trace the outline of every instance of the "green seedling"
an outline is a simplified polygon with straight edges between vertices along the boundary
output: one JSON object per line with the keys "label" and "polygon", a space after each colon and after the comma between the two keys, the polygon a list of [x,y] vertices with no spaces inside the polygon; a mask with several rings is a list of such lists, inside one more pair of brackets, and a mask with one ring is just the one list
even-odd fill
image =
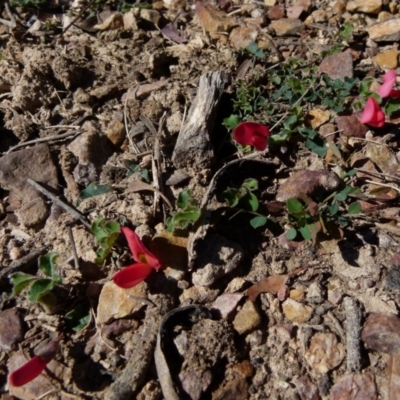
{"label": "green seedling", "polygon": [[67,321],[67,325],[73,330],[76,332],[78,332],[84,329],[89,324],[91,319],[89,307],[82,306],[78,306],[69,312],[65,315]]}
{"label": "green seedling", "polygon": [[142,169],[138,164],[130,160],[124,160],[124,165],[128,168],[127,175],[128,177],[134,174],[138,174],[141,176],[142,180],[148,183],[150,183],[152,179],[151,180],[151,175],[150,171],[146,169]]}
{"label": "green seedling", "polygon": [[199,219],[201,212],[197,204],[196,200],[192,197],[192,193],[189,189],[185,189],[179,193],[178,198],[176,204],[178,210],[171,212],[170,216],[167,220],[166,225],[166,230],[170,232],[174,232],[180,230],[186,230]]}
{"label": "green seedling", "polygon": [[94,260],[98,264],[102,264],[106,258],[110,253],[113,246],[119,235],[120,231],[120,226],[117,222],[113,221],[107,221],[103,216],[99,216],[93,223],[91,227],[91,231],[95,237],[98,247],[96,253],[98,257]]}
{"label": "green seedling", "polygon": [[257,197],[253,192],[258,190],[258,180],[250,178],[245,180],[239,188],[235,187],[228,187],[222,194],[222,200],[226,202],[229,207],[234,208],[239,208],[238,212],[246,212],[257,215],[250,220],[251,226],[255,229],[264,226],[267,222],[268,219],[264,216],[257,213],[259,206],[259,201]]}
{"label": "green seedling", "polygon": [[339,191],[333,193],[320,203],[317,203],[306,196],[301,201],[294,198],[286,200],[286,208],[291,228],[286,232],[286,236],[289,240],[293,240],[300,234],[304,240],[312,240],[315,245],[318,233],[321,232],[328,236],[334,236],[341,233],[340,228],[347,226],[350,222],[350,216],[357,214],[361,211],[361,205],[358,201],[351,202],[351,198],[359,193],[360,190],[351,186],[346,183],[350,177],[356,173],[356,170],[351,170],[345,176],[345,186]]}
{"label": "green seedling", "polygon": [[88,187],[81,191],[76,201],[76,205],[79,206],[83,200],[93,197],[112,192],[113,191],[113,187],[112,186],[108,184],[104,184],[102,185],[96,182],[92,182]]}
{"label": "green seedling", "polygon": [[42,271],[47,278],[39,278],[29,274],[18,272],[11,275],[10,280],[13,287],[13,295],[19,295],[25,288],[29,287],[27,294],[27,298],[32,302],[38,302],[47,312],[51,313],[54,309],[56,305],[56,299],[52,291],[54,287],[62,282],[62,278],[56,271],[56,263],[58,256],[54,251],[40,257],[38,263],[39,270]]}

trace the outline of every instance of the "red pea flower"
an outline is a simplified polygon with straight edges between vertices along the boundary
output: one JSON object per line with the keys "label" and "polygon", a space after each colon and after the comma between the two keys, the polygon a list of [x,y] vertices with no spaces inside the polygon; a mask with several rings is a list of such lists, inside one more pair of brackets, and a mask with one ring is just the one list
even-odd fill
{"label": "red pea flower", "polygon": [[400,97],[400,90],[394,90],[393,87],[395,86],[396,82],[396,75],[395,71],[391,70],[390,69],[382,78],[383,84],[379,87],[378,92],[378,93],[382,98],[391,97]]}
{"label": "red pea flower", "polygon": [[137,263],[129,266],[116,273],[113,278],[114,283],[121,288],[128,289],[138,284],[147,278],[151,274],[153,270],[157,270],[161,268],[161,264],[155,255],[152,254],[144,245],[136,233],[132,230],[126,227],[121,228],[121,229],[127,240],[130,249],[132,253],[133,258]]}
{"label": "red pea flower", "polygon": [[233,132],[233,136],[235,141],[242,145],[249,145],[255,147],[259,151],[263,151],[267,146],[267,140],[270,135],[269,127],[255,122],[242,122],[235,128]]}
{"label": "red pea flower", "polygon": [[19,368],[10,374],[8,380],[11,385],[17,387],[22,386],[28,383],[38,377],[45,368],[48,363],[54,358],[57,353],[59,349],[59,339],[50,342],[42,349],[38,355],[29,360]]}
{"label": "red pea flower", "polygon": [[360,121],[362,124],[366,124],[375,127],[382,127],[385,123],[385,115],[377,102],[374,97],[369,97],[367,101]]}

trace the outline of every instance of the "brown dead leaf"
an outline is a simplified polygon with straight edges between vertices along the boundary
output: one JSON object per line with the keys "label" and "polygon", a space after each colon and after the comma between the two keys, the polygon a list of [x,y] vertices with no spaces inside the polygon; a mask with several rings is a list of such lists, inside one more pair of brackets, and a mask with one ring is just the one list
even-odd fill
{"label": "brown dead leaf", "polygon": [[386,372],[388,379],[389,396],[389,400],[397,400],[399,396],[400,390],[400,354],[393,354],[390,358],[387,365]]}
{"label": "brown dead leaf", "polygon": [[169,200],[162,192],[155,188],[151,185],[139,180],[133,180],[129,185],[127,189],[127,192],[133,192],[148,191],[152,191],[159,194],[163,199],[171,210],[172,209],[174,208]]}
{"label": "brown dead leaf", "polygon": [[375,350],[390,354],[393,354],[400,351],[400,320],[397,316],[378,313],[370,313],[362,330],[361,337],[362,341],[366,344],[366,346]]}
{"label": "brown dead leaf", "polygon": [[319,192],[327,193],[332,192],[338,188],[340,184],[340,180],[337,175],[326,170],[318,170],[314,171],[306,170],[302,170],[295,173],[282,184],[278,190],[276,198],[279,201],[285,201],[291,198],[295,198],[299,199],[305,195],[311,197],[315,195]]}
{"label": "brown dead leaf", "polygon": [[210,4],[204,3],[200,0],[196,0],[196,12],[205,30],[210,33],[223,32],[228,32],[233,26],[237,25],[234,19],[228,17],[226,13],[220,10],[214,6]]}
{"label": "brown dead leaf", "polygon": [[261,281],[254,285],[249,288],[247,293],[251,301],[255,301],[260,293],[271,292],[269,293],[277,294],[282,287],[286,282],[288,278],[288,275],[277,275],[275,276],[271,276],[266,279]]}
{"label": "brown dead leaf", "polygon": [[332,387],[330,394],[330,400],[376,400],[378,396],[373,374],[368,373],[361,375],[354,374],[346,375],[339,379],[337,383]]}
{"label": "brown dead leaf", "polygon": [[124,19],[122,14],[118,12],[115,12],[110,15],[101,23],[94,26],[93,28],[101,31],[112,30],[120,29],[124,27]]}
{"label": "brown dead leaf", "polygon": [[122,102],[124,102],[131,99],[136,99],[140,97],[144,97],[146,95],[150,94],[152,91],[157,90],[163,87],[168,83],[168,79],[164,79],[148,84],[144,84],[134,88],[123,94],[122,99],[121,97]]}

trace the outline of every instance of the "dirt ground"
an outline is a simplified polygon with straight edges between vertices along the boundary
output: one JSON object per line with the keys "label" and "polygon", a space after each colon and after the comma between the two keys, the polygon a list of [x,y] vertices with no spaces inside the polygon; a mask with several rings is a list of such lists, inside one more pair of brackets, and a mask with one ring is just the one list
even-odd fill
{"label": "dirt ground", "polygon": [[[0,391],[3,399],[105,399],[109,400],[214,399],[347,400],[400,399],[400,253],[398,92],[390,92],[383,123],[360,123],[367,98],[380,90],[384,73],[399,70],[400,6],[396,0],[288,0],[193,2],[186,0],[165,0],[143,3],[92,1],[18,1],[2,4],[0,24],[0,114],[2,118],[0,148]],[[115,236],[104,259],[99,262],[99,244],[90,226],[100,217],[133,229],[163,266],[134,287],[122,289],[113,282],[113,275],[134,262],[123,234]],[[59,340],[61,348],[38,377],[22,386],[11,385],[9,376],[53,340]],[[46,278],[39,261],[48,253],[57,253],[56,272],[61,278],[50,291],[51,304],[30,300],[29,287],[35,279]],[[272,135],[265,151],[239,145],[232,128],[249,119],[269,127]],[[17,274],[31,274],[33,280],[16,291]],[[365,91],[360,82],[369,82]]]}

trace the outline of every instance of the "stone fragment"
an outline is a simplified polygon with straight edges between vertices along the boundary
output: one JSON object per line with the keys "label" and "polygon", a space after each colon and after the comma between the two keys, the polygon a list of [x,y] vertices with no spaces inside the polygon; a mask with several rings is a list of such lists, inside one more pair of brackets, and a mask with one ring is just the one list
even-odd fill
{"label": "stone fragment", "polygon": [[14,307],[0,312],[0,350],[8,351],[14,348],[16,344],[22,340],[24,336],[24,332],[22,318],[20,312],[18,308]]}
{"label": "stone fragment", "polygon": [[367,28],[367,30],[370,39],[376,42],[381,42],[388,41],[392,42],[400,40],[400,17],[397,17],[377,23]]}
{"label": "stone fragment", "polygon": [[123,123],[115,119],[113,119],[109,124],[105,132],[108,138],[115,146],[120,147],[124,141],[126,137],[126,131],[125,127]]}
{"label": "stone fragment", "polygon": [[325,300],[322,289],[320,284],[316,282],[313,282],[308,288],[306,298],[309,303],[313,303],[318,304],[322,303]]}
{"label": "stone fragment", "polygon": [[396,400],[400,391],[400,353],[392,354],[387,364],[386,372],[387,376],[389,393],[389,400]]}
{"label": "stone fragment", "polygon": [[240,334],[244,334],[249,332],[257,328],[261,322],[261,318],[257,309],[255,305],[252,301],[247,301],[242,308],[238,313],[233,321],[233,325],[236,331]]}
{"label": "stone fragment", "polygon": [[388,174],[392,174],[397,172],[398,165],[398,161],[396,156],[387,145],[378,145],[375,143],[367,143],[364,150],[367,157],[379,168],[381,172]]}
{"label": "stone fragment", "polygon": [[307,305],[304,305],[288,297],[282,304],[282,308],[285,315],[290,321],[297,323],[303,323],[309,320],[314,312],[313,308]]}
{"label": "stone fragment", "polygon": [[327,21],[332,15],[331,11],[329,14],[326,10],[316,10],[311,14],[313,18],[314,22],[318,23],[322,23]]}
{"label": "stone fragment", "polygon": [[319,67],[319,72],[327,74],[330,78],[335,79],[339,79],[344,80],[345,77],[353,77],[354,72],[353,69],[353,60],[352,56],[350,52],[345,52],[337,54],[331,55],[326,56],[322,61]]}
{"label": "stone fragment", "polygon": [[238,304],[243,297],[243,294],[238,293],[228,294],[230,293],[225,293],[217,298],[214,302],[212,306],[212,309],[217,310],[222,318],[227,318],[236,308]]}
{"label": "stone fragment", "polygon": [[291,176],[279,187],[276,198],[279,201],[285,201],[291,198],[300,198],[305,194],[311,197],[322,193],[331,192],[337,189],[340,184],[340,180],[338,176],[326,170],[319,170],[315,171],[305,170],[297,171]]}
{"label": "stone fragment", "polygon": [[359,12],[371,14],[379,14],[382,8],[382,0],[352,0],[354,1],[349,1],[346,7],[347,11],[354,12]]}
{"label": "stone fragment", "polygon": [[224,400],[228,398],[238,400],[248,400],[248,384],[245,378],[236,378],[226,383],[223,387],[222,385],[213,395],[213,400]]}
{"label": "stone fragment", "polygon": [[305,295],[303,290],[297,289],[293,289],[291,290],[290,291],[290,298],[296,301],[300,301],[304,299]]}
{"label": "stone fragment", "polygon": [[337,1],[336,1],[332,8],[333,13],[337,15],[342,15],[346,10],[346,2],[343,0],[339,0]]}
{"label": "stone fragment", "polygon": [[381,68],[393,70],[397,68],[398,64],[399,51],[396,49],[391,49],[389,50],[388,50],[378,54],[374,57],[373,56],[373,61],[377,63]]}
{"label": "stone fragment", "polygon": [[335,121],[340,132],[341,130],[340,135],[348,137],[357,137],[364,138],[368,130],[367,125],[361,124],[357,117],[353,114],[351,115],[347,115],[339,116],[341,115],[336,116]]}
{"label": "stone fragment", "polygon": [[280,4],[270,8],[268,11],[268,16],[270,19],[271,20],[278,20],[285,17],[285,9],[283,5],[281,4]]}
{"label": "stone fragment", "polygon": [[300,33],[303,27],[302,21],[298,19],[282,18],[282,19],[271,21],[270,26],[275,32],[277,36],[289,36],[301,34]]}
{"label": "stone fragment", "polygon": [[369,400],[378,400],[378,395],[374,377],[370,372],[365,374],[351,374],[343,376],[335,383],[331,389],[330,396],[330,400],[356,399]]}
{"label": "stone fragment", "polygon": [[321,109],[315,108],[316,109],[311,109],[307,114],[305,118],[306,122],[310,124],[313,129],[316,129],[326,122],[330,120],[330,115],[329,111],[326,111]]}
{"label": "stone fragment", "polygon": [[299,378],[296,382],[296,386],[299,393],[301,399],[304,400],[319,400],[320,398],[318,388],[313,382],[309,376],[307,375],[303,375],[303,376]]}
{"label": "stone fragment", "polygon": [[316,332],[311,339],[310,345],[306,352],[305,357],[308,363],[316,373],[324,374],[336,367],[342,362],[345,356],[345,349],[342,343],[339,343],[336,337],[333,333],[328,333]]}
{"label": "stone fragment", "polygon": [[386,11],[383,11],[379,13],[377,20],[377,22],[382,22],[393,18],[393,14],[395,13],[391,13]]}
{"label": "stone fragment", "polygon": [[218,234],[211,234],[203,240],[204,251],[199,250],[199,255],[196,261],[196,270],[192,276],[192,280],[195,285],[206,286],[208,287],[215,283],[218,279],[237,269],[243,257],[243,248],[238,244],[229,240]]}
{"label": "stone fragment", "polygon": [[390,354],[396,353],[400,351],[400,320],[397,316],[389,314],[388,315],[380,313],[371,313],[367,319],[362,330],[361,337],[366,346],[375,350]]}
{"label": "stone fragment", "polygon": [[334,139],[334,137],[333,133],[337,131],[336,127],[335,125],[331,123],[327,123],[327,124],[322,125],[319,130],[319,134],[324,137],[329,137],[330,140]]}
{"label": "stone fragment", "polygon": [[300,6],[295,5],[287,7],[286,12],[288,18],[292,19],[296,19],[300,17],[304,10],[304,8]]}
{"label": "stone fragment", "polygon": [[114,284],[114,282],[110,281],[105,284],[100,294],[97,312],[97,323],[100,324],[105,323],[112,319],[119,319],[138,311],[146,304],[139,299],[141,298],[147,301],[146,290],[147,284],[143,282],[129,289],[123,289]]}
{"label": "stone fragment", "polygon": [[48,214],[48,210],[44,201],[38,192],[31,185],[26,182],[27,178],[31,179],[53,189],[57,193],[58,185],[57,170],[53,163],[49,149],[46,144],[40,144],[31,148],[25,149],[8,154],[0,158],[0,184],[3,189],[9,190],[22,201],[22,205],[17,214],[23,224],[28,227],[34,227],[44,222]]}
{"label": "stone fragment", "polygon": [[182,305],[195,304],[205,304],[214,301],[219,294],[219,290],[215,289],[211,289],[206,287],[200,286],[193,286],[188,289],[184,290],[184,292],[180,295],[179,299]]}
{"label": "stone fragment", "polygon": [[264,4],[267,6],[273,6],[275,5],[277,0],[264,0]]}

